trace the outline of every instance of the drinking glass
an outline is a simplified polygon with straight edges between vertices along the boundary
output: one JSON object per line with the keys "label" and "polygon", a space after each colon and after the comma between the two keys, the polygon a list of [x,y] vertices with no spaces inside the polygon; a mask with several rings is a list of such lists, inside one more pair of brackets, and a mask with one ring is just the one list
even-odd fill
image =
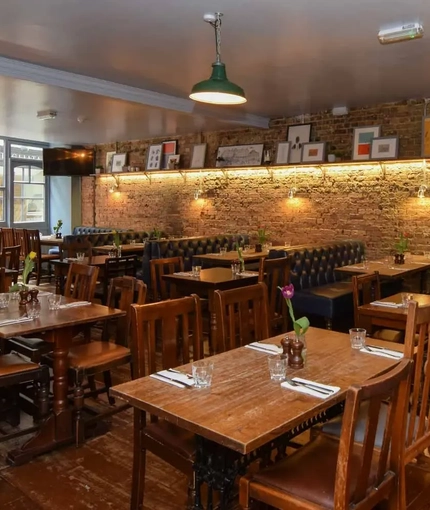
{"label": "drinking glass", "polygon": [[40,314],[41,307],[40,302],[30,301],[29,301],[26,306],[27,316],[28,318],[35,319],[39,318]]}
{"label": "drinking glass", "polygon": [[363,256],[362,259],[362,264],[364,269],[368,269],[369,268],[369,264],[367,258],[368,257]]}
{"label": "drinking glass", "polygon": [[238,263],[232,263],[231,266],[232,275],[235,276],[240,273],[240,264]]}
{"label": "drinking glass", "polygon": [[243,252],[247,252],[250,251],[250,246],[249,244],[245,244],[244,247]]}
{"label": "drinking glass", "polygon": [[284,240],[284,247],[289,248],[291,246],[291,242],[290,240],[286,240],[285,242]]}
{"label": "drinking glass", "polygon": [[58,310],[60,306],[61,302],[61,295],[54,294],[50,294],[52,295],[48,296],[48,304],[49,310]]}
{"label": "drinking glass", "polygon": [[211,386],[214,365],[213,361],[207,360],[201,360],[193,362],[192,367],[192,373],[194,380],[194,388],[207,388]]}
{"label": "drinking glass", "polygon": [[404,293],[401,293],[402,303],[402,307],[407,308],[409,304],[410,301],[413,300],[413,295],[414,294],[402,292]]}
{"label": "drinking glass", "polygon": [[8,308],[9,305],[10,295],[9,293],[0,293],[0,309],[4,309]]}
{"label": "drinking glass", "polygon": [[362,328],[352,328],[349,330],[351,346],[354,349],[360,349],[364,347],[365,343],[366,333],[366,329]]}
{"label": "drinking glass", "polygon": [[76,253],[76,257],[78,261],[78,262],[82,262],[83,261],[85,257],[85,253],[83,252],[78,252]]}
{"label": "drinking glass", "polygon": [[130,241],[130,244],[135,245],[136,244],[136,240],[134,239]]}
{"label": "drinking glass", "polygon": [[224,247],[220,247],[220,255],[225,255],[227,251],[228,250]]}
{"label": "drinking glass", "polygon": [[19,295],[19,291],[11,291],[13,292],[9,292],[10,296],[10,300],[18,300],[20,296]]}
{"label": "drinking glass", "polygon": [[200,265],[196,265],[192,266],[192,273],[193,277],[200,277],[200,273],[202,268]]}
{"label": "drinking glass", "polygon": [[268,360],[269,371],[271,380],[276,381],[281,381],[285,379],[287,367],[287,358],[282,359],[278,356],[270,356]]}

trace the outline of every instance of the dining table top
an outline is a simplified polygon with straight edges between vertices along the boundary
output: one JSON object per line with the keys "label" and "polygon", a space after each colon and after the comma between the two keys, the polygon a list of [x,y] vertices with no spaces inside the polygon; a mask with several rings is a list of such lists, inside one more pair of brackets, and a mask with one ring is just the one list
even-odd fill
{"label": "dining table top", "polygon": [[163,279],[176,283],[188,283],[195,287],[209,287],[218,288],[221,286],[240,286],[240,281],[248,282],[253,281],[257,282],[259,273],[255,271],[245,271],[243,276],[239,275],[233,275],[231,268],[219,267],[212,267],[214,268],[201,269],[199,277],[194,277],[191,271],[187,271],[176,273],[163,275]]}
{"label": "dining table top", "polygon": [[[243,454],[250,452],[278,437],[321,412],[345,399],[347,390],[353,384],[361,383],[386,371],[396,364],[397,360],[351,349],[349,335],[342,333],[310,327],[306,334],[307,348],[307,360],[304,368],[299,370],[288,368],[287,375],[291,377],[300,377],[316,382],[340,387],[340,391],[326,398],[318,398],[281,387],[280,383],[271,381],[268,368],[268,354],[245,347],[232,350],[213,356],[214,368],[212,384],[209,389],[179,388],[151,377],[146,377],[121,384],[111,389],[111,395],[124,400],[133,406],[174,423],[187,430]],[[285,335],[269,338],[264,342],[278,345]],[[183,372],[191,373],[191,363],[178,368]]]}
{"label": "dining table top", "polygon": [[66,266],[71,264],[72,262],[76,263],[80,263],[89,265],[101,267],[105,265],[105,261],[110,258],[108,255],[95,255],[90,258],[86,256],[82,261],[78,261],[77,258],[71,257],[66,258],[62,259],[55,259],[49,262],[55,265]]}
{"label": "dining table top", "polygon": [[[146,243],[134,243],[130,244],[121,244],[121,252],[124,256],[124,254],[143,253]],[[110,245],[94,246],[92,249],[93,251],[103,253],[107,253],[111,252],[115,247],[111,244]]]}
{"label": "dining table top", "polygon": [[335,268],[335,271],[350,274],[372,274],[377,270],[381,277],[396,278],[418,272],[425,271],[430,268],[430,259],[426,257],[417,255],[410,255],[404,264],[393,264],[393,258],[387,259],[372,260],[355,264],[347,265]]}
{"label": "dining table top", "polygon": [[[401,320],[406,321],[408,314],[408,308],[401,306],[402,302],[402,293],[398,293],[378,300],[377,302],[382,304],[372,304],[375,302],[364,304],[358,307],[358,310],[361,315],[365,315],[385,317],[394,317]],[[417,293],[407,293],[410,299],[416,301],[420,307],[426,306],[430,306],[430,295]],[[395,303],[400,306],[390,306],[389,303]],[[389,304],[386,306],[382,305],[385,302]]]}
{"label": "dining table top", "polygon": [[63,238],[58,238],[54,235],[44,235],[40,236],[40,242],[42,245],[51,246],[61,246],[63,243]]}

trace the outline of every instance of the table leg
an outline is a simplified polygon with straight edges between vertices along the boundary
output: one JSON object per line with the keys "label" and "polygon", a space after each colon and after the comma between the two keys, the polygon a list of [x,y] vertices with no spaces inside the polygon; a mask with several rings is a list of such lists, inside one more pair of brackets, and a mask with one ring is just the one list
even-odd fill
{"label": "table leg", "polygon": [[37,434],[31,438],[19,449],[9,452],[7,458],[8,462],[12,464],[17,465],[27,462],[37,455],[46,452],[63,445],[68,444],[74,441],[72,422],[72,411],[68,404],[67,398],[68,382],[67,372],[68,368],[68,349],[70,345],[72,337],[72,331],[70,327],[47,331],[46,340],[53,343],[53,372],[54,376],[53,389],[54,397],[52,414],[42,423]]}

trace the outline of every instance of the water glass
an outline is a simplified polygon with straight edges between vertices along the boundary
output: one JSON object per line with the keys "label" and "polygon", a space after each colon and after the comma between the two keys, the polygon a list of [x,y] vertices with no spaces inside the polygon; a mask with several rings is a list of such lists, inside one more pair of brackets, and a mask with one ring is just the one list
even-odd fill
{"label": "water glass", "polygon": [[76,253],[76,257],[78,261],[78,262],[82,262],[83,261],[85,257],[85,253],[83,252],[78,252]]}
{"label": "water glass", "polygon": [[286,240],[285,242],[284,240],[284,247],[289,248],[291,246],[291,242],[290,240]]}
{"label": "water glass", "polygon": [[227,251],[228,250],[224,247],[220,247],[220,255],[225,255]]}
{"label": "water glass", "polygon": [[134,239],[130,241],[130,244],[135,245],[136,244],[136,240]]}
{"label": "water glass", "polygon": [[364,269],[368,269],[369,267],[369,263],[366,257],[364,255],[362,258],[362,264]]}
{"label": "water glass", "polygon": [[9,305],[10,295],[9,293],[0,293],[0,309],[4,309],[8,308]]}
{"label": "water glass", "polygon": [[235,276],[239,274],[240,272],[240,264],[238,263],[232,263],[231,266],[232,275]]}
{"label": "water glass", "polygon": [[200,277],[200,273],[202,268],[202,266],[198,265],[193,265],[192,268],[192,273],[193,277],[197,277],[198,278]]}
{"label": "water glass", "polygon": [[48,296],[48,304],[49,310],[58,310],[60,306],[61,302],[61,295],[54,294],[50,294],[52,295]]}
{"label": "water glass", "polygon": [[404,293],[401,293],[402,303],[402,307],[407,308],[409,304],[410,301],[413,300],[413,295],[414,294],[402,292]]}
{"label": "water glass", "polygon": [[207,388],[211,386],[214,365],[213,361],[207,360],[201,360],[193,362],[192,367],[192,373],[194,380],[194,388]]}
{"label": "water glass", "polygon": [[249,252],[250,250],[250,246],[249,244],[245,244],[243,250],[243,252]]}
{"label": "water glass", "polygon": [[351,346],[354,349],[359,349],[363,348],[365,344],[366,334],[366,329],[362,328],[352,328],[349,330]]}
{"label": "water glass", "polygon": [[269,371],[271,380],[276,381],[280,381],[284,380],[286,376],[287,364],[287,358],[282,359],[278,356],[272,356],[268,358]]}
{"label": "water glass", "polygon": [[28,318],[35,319],[39,318],[40,314],[41,308],[40,302],[30,301],[29,301],[26,306],[27,316]]}
{"label": "water glass", "polygon": [[19,291],[11,291],[9,292],[10,296],[10,300],[18,300],[20,298],[19,293]]}

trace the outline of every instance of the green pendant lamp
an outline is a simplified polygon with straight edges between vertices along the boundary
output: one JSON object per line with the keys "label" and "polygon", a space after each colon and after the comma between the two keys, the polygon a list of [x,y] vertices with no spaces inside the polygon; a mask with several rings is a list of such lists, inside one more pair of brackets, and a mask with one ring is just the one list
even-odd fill
{"label": "green pendant lamp", "polygon": [[225,65],[221,61],[221,54],[220,50],[221,36],[221,19],[222,13],[212,13],[204,15],[204,20],[212,25],[215,30],[216,52],[216,60],[212,65],[212,72],[211,77],[207,80],[201,81],[194,86],[189,97],[196,101],[213,104],[224,105],[231,105],[242,104],[247,101],[243,89],[237,85],[231,82],[227,78]]}

